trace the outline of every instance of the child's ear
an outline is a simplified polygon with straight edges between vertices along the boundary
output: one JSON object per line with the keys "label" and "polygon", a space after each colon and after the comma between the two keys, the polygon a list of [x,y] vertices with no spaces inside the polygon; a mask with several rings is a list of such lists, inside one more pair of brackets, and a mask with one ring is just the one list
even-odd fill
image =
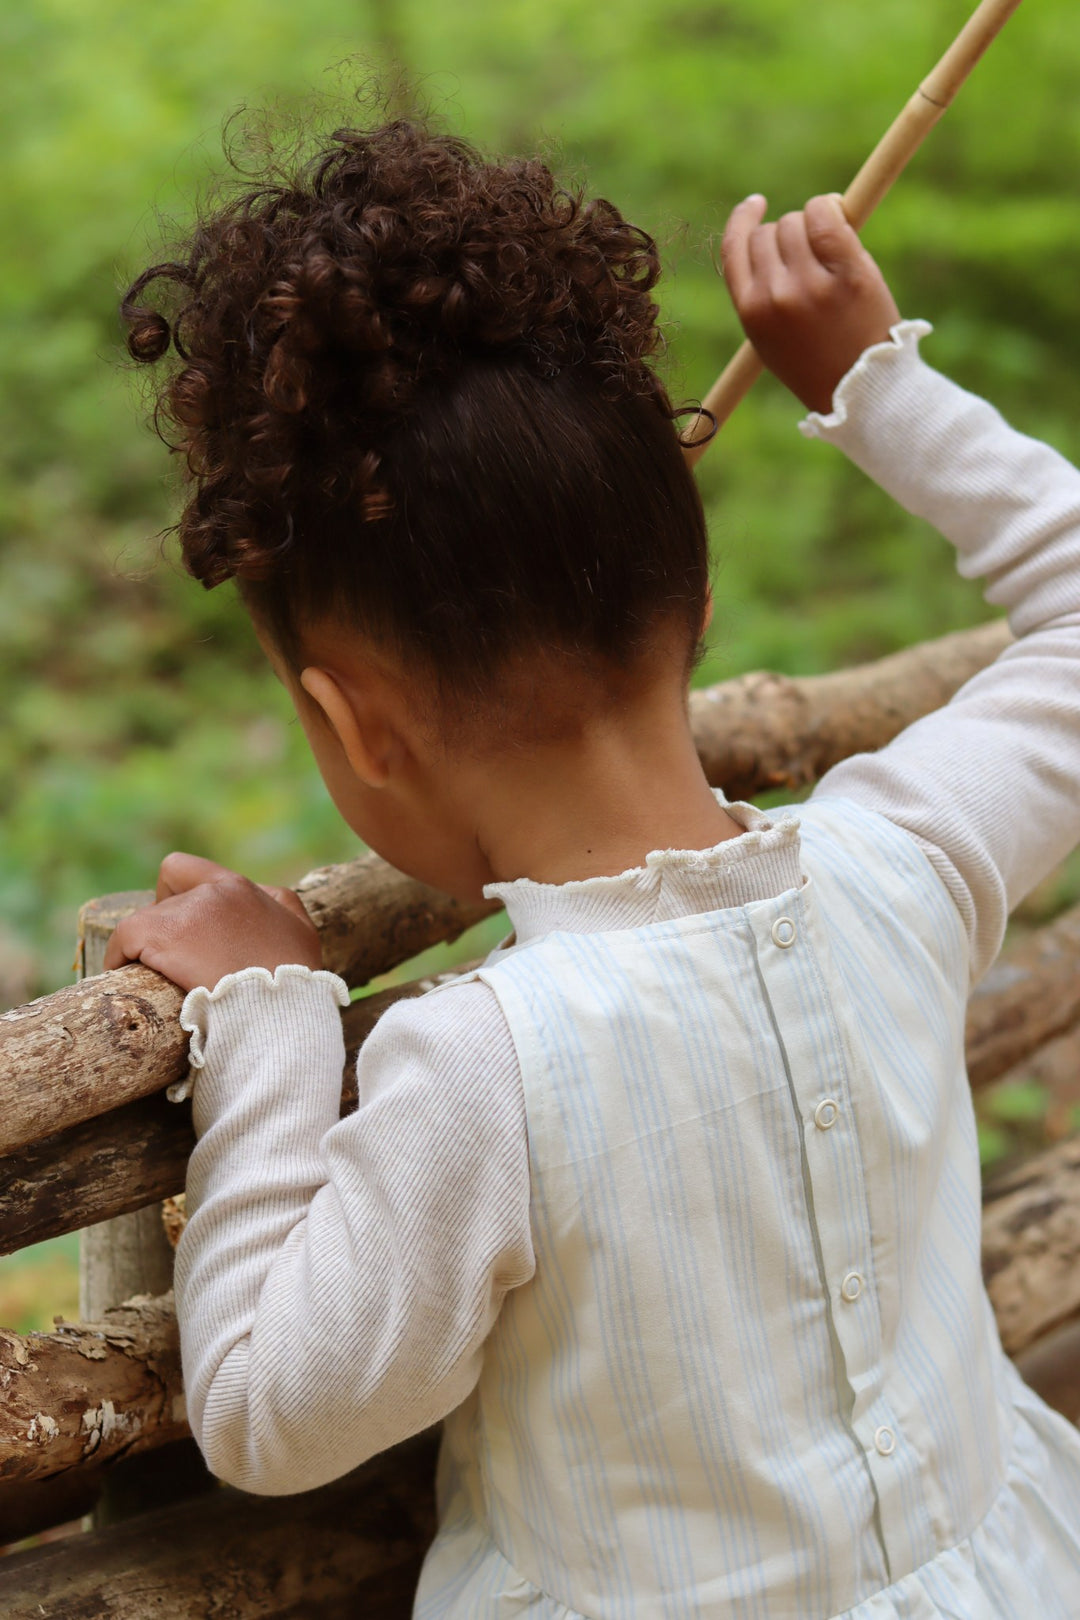
{"label": "child's ear", "polygon": [[389,779],[391,763],[395,752],[395,739],[389,727],[373,713],[358,710],[355,701],[334,676],[324,669],[312,666],[301,671],[300,685],[321,711],[336,736],[350,767],[356,776],[369,787],[382,788]]}

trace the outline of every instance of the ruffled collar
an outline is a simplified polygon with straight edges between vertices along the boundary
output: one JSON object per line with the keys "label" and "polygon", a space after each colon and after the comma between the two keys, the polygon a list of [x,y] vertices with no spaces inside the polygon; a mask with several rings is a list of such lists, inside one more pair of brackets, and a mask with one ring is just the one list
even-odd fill
{"label": "ruffled collar", "polygon": [[645,864],[613,876],[598,876],[557,884],[541,883],[525,878],[485,885],[484,894],[505,904],[517,943],[555,931],[591,932],[642,926],[659,921],[771,899],[801,885],[799,830],[796,818],[785,815],[773,819],[746,802],[729,803],[718,790],[717,801],[746,830],[740,835],[703,850],[656,850],[646,856]]}

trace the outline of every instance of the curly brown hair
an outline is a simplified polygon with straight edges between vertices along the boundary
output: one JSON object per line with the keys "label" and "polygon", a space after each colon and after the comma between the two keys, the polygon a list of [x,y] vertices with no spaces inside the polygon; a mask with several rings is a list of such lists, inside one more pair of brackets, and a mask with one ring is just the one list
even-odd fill
{"label": "curly brown hair", "polygon": [[157,394],[154,424],[187,466],[186,500],[178,528],[186,567],[208,587],[234,576],[250,609],[288,658],[299,657],[304,627],[332,615],[434,675],[444,696],[482,700],[510,656],[551,647],[584,666],[628,668],[659,623],[682,625],[688,651],[697,645],[707,596],[706,530],[696,487],[683,462],[666,391],[648,362],[660,345],[653,290],[660,272],[656,245],[609,202],[561,187],[541,161],[486,162],[466,143],[406,120],[369,131],[336,130],[323,150],[291,172],[244,188],[198,223],[179,258],[147,268],[122,300],[128,350],[139,363],[177,357]]}

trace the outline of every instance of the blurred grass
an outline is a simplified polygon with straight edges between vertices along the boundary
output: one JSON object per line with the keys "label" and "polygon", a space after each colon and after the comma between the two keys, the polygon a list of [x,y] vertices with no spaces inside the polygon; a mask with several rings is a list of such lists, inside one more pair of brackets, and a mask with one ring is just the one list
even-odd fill
{"label": "blurred grass", "polygon": [[0,1325],[22,1333],[52,1329],[54,1315],[77,1321],[79,1315],[78,1264],[78,1233],[73,1233],[23,1250],[0,1261]]}
{"label": "blurred grass", "polygon": [[[433,8],[416,0],[233,0],[225,7],[189,0],[154,9],[119,0],[9,0],[0,18],[0,478],[0,997],[14,1003],[69,978],[78,905],[92,894],[147,885],[168,848],[190,847],[265,880],[294,880],[308,867],[355,853],[307,756],[302,737],[228,588],[207,595],[181,575],[157,537],[174,512],[166,454],[141,423],[139,395],[119,355],[117,289],[160,252],[159,238],[190,217],[192,195],[221,173],[221,120],[240,105],[291,107],[314,87],[331,108],[392,57],[402,60],[439,122],[497,152],[542,150],[659,237],[670,269],[662,292],[673,393],[700,398],[740,335],[712,265],[715,238],[731,205],[750,189],[766,191],[775,212],[844,183],[970,10],[969,0],[834,0],[812,9],[787,0],[621,0],[603,9],[565,0],[475,0],[467,7]],[[926,355],[1075,459],[1080,449],[1080,331],[1076,319],[1079,12],[1073,0],[1043,0],[1019,12],[866,234],[906,310],[937,321]],[[717,612],[701,683],[760,667],[810,674],[984,619],[979,589],[956,578],[948,548],[829,451],[798,436],[793,402],[767,380],[734,418],[700,470],[714,543]],[[1080,895],[1076,862],[1028,903],[1021,926]],[[0,1262],[0,1321],[33,1305],[3,1305],[25,1262]],[[1016,1134],[1016,1122],[986,1120],[984,1129]],[[454,959],[445,947],[423,969]]]}

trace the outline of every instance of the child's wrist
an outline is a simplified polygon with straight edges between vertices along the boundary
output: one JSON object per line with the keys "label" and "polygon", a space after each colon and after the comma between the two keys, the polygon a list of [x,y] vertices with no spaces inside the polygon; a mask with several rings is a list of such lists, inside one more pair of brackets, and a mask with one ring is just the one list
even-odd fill
{"label": "child's wrist", "polygon": [[180,1014],[181,1027],[190,1035],[189,1056],[190,1072],[186,1081],[168,1091],[173,1101],[189,1094],[198,1075],[197,1097],[206,1105],[222,1086],[231,1091],[231,1075],[249,1076],[266,1067],[267,1052],[298,1053],[311,1073],[319,1071],[323,1048],[332,1049],[336,1065],[335,1084],[340,1084],[341,1062],[337,1060],[342,1044],[339,1010],[350,1004],[349,990],[338,975],[301,964],[279,965],[273,974],[263,967],[248,967],[223,977],[214,988],[196,987],[186,995]]}
{"label": "child's wrist", "polygon": [[862,415],[868,405],[894,393],[899,385],[908,380],[921,363],[919,345],[921,339],[933,331],[931,324],[921,319],[897,319],[884,338],[867,345],[836,384],[827,410],[811,409],[798,427],[806,437],[829,437],[848,426],[850,420]]}

